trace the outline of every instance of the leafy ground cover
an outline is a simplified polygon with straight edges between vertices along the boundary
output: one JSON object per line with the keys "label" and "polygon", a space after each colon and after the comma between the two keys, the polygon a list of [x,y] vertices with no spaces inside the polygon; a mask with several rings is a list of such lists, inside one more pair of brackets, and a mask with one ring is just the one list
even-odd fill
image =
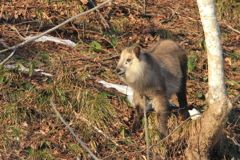
{"label": "leafy ground cover", "polygon": [[[203,32],[196,2],[189,0],[175,2],[170,0],[153,1],[147,2],[145,12],[143,1],[116,1],[98,10],[111,28],[107,28],[106,24],[100,17],[99,12],[93,12],[85,16],[81,17],[49,34],[63,39],[69,39],[78,44],[74,48],[52,42],[32,42],[16,50],[16,54],[7,64],[29,67],[31,72],[23,72],[16,69],[7,69],[1,66],[0,73],[0,158],[8,159],[90,159],[89,155],[78,143],[58,118],[52,108],[49,99],[53,96],[59,112],[77,134],[100,159],[145,159],[146,149],[143,130],[135,134],[130,132],[134,111],[125,96],[112,89],[107,89],[97,83],[98,78],[113,83],[122,84],[114,72],[119,56],[115,48],[118,43],[129,45],[137,43],[146,48],[160,39],[172,39],[181,44],[188,54],[188,103],[203,113],[207,106],[204,95],[207,91],[207,58]],[[0,44],[0,50],[5,49],[6,45],[11,46],[18,44],[23,41],[23,37],[33,36],[53,27],[67,19],[92,7],[91,5],[86,5],[79,1],[58,1],[51,2],[30,0],[32,1],[5,1],[1,4],[0,17],[0,38],[4,40]],[[240,31],[240,5],[238,0],[225,1],[217,0],[216,4],[222,37],[225,67],[224,68],[227,91],[230,97],[236,96],[240,90],[240,35],[228,26]],[[188,126],[195,121],[189,121],[181,127],[167,140],[161,143],[154,113],[151,113],[148,118],[150,145],[158,144],[151,149],[151,158],[155,156],[159,159],[184,159],[184,150],[187,145],[185,141],[189,133]],[[227,139],[221,138],[222,143],[212,154],[213,159],[224,159],[239,158],[240,152],[239,102],[231,113],[225,131]],[[169,127],[171,133],[183,120],[178,115],[178,108],[172,108],[172,113],[169,119]],[[37,67],[54,75],[50,77],[32,71]],[[0,54],[1,62],[11,53],[5,52]],[[171,100],[177,105],[176,97],[174,95]]]}

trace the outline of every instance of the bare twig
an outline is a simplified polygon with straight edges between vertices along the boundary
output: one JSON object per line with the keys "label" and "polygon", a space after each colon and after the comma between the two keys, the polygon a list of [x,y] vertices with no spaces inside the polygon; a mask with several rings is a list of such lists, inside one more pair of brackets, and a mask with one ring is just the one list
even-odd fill
{"label": "bare twig", "polygon": [[[179,125],[168,135],[164,138],[158,143],[150,146],[149,148],[151,148],[158,145],[169,138],[172,134],[176,132],[180,127],[190,119],[195,116],[198,115],[202,115],[200,114],[195,114],[189,117],[185,120]],[[143,149],[142,151],[144,151]]]}
{"label": "bare twig", "polygon": [[5,48],[8,48],[9,47],[5,41],[4,39],[0,39],[0,41]]}
{"label": "bare twig", "polygon": [[72,27],[75,29],[78,35],[78,40],[82,41],[81,37],[80,39],[80,34],[78,30],[73,23],[72,21],[71,23]]}
{"label": "bare twig", "polygon": [[240,101],[240,94],[238,94],[238,95],[231,99],[231,103],[233,104],[239,101]]}
{"label": "bare twig", "polygon": [[172,11],[172,15],[166,20],[159,21],[162,23],[165,23],[170,21],[177,12],[178,8],[179,10],[180,4],[181,3],[179,3],[177,8],[174,10],[173,10],[170,8]]}
{"label": "bare twig", "polygon": [[28,43],[37,39],[44,35],[53,31],[62,26],[75,19],[82,16],[87,14],[99,8],[108,3],[112,1],[113,0],[106,0],[106,1],[99,5],[87,11],[77,15],[71,18],[56,26],[36,36],[17,45],[10,47],[4,50],[0,51],[0,53],[10,50],[16,49],[26,44],[27,43]]}
{"label": "bare twig", "polygon": [[229,25],[223,22],[218,23],[221,25],[223,25],[221,24],[225,25],[232,30],[237,33],[240,34],[240,31],[239,31],[235,29]]}
{"label": "bare twig", "polygon": [[[174,133],[184,124],[190,119],[195,116],[198,115],[202,115],[200,114],[195,114],[189,117],[174,129],[169,135],[164,138],[158,143],[150,146],[149,149],[150,149],[155,146],[159,145],[161,143],[166,140]],[[125,151],[125,154],[122,154],[122,151],[117,153],[113,154],[112,155],[102,159],[105,159],[121,153],[121,156],[124,156],[130,154],[142,153],[143,152],[148,149],[146,149],[146,148],[138,151],[137,151],[129,153],[128,152],[126,153]]]}
{"label": "bare twig", "polygon": [[78,114],[79,113],[74,112],[76,116],[77,117],[84,121],[86,123],[94,128],[97,132],[101,134],[106,138],[112,142],[118,147],[120,147],[120,145],[107,135],[101,130],[94,125],[86,119]]}
{"label": "bare twig", "polygon": [[144,117],[145,125],[144,123],[145,133],[146,142],[147,154],[147,160],[149,160],[150,156],[149,158],[150,154],[149,141],[148,130],[147,121],[147,117],[146,112],[147,112],[146,108],[147,104],[147,100],[145,96],[144,97]]}
{"label": "bare twig", "polygon": [[231,137],[227,135],[227,138],[231,140],[232,140],[232,141],[236,146],[240,147],[240,144],[237,140],[235,136],[233,137]]}
{"label": "bare twig", "polygon": [[[219,22],[219,26],[222,25],[226,25],[228,28],[237,33],[240,34],[240,31],[239,31],[235,29],[229,25],[223,22]],[[194,21],[201,22],[201,20],[197,20],[190,17],[186,17],[181,15],[179,15],[180,17],[187,18]]]}
{"label": "bare twig", "polygon": [[68,129],[71,133],[83,147],[84,148],[89,152],[93,159],[94,158],[95,160],[99,160],[98,159],[93,153],[80,138],[76,135],[72,129],[65,121],[57,109],[55,103],[53,102],[53,98],[50,98],[50,102],[53,108],[57,115],[64,124]]}
{"label": "bare twig", "polygon": [[[185,123],[194,116],[198,115],[202,115],[200,114],[195,114],[189,117],[178,126],[168,135],[164,138],[158,143],[150,146],[149,149],[150,149],[155,146],[159,145],[161,143],[166,140],[174,133]],[[140,151],[140,153],[146,150],[147,149],[142,149],[144,150],[137,151],[133,153],[139,153]]]}
{"label": "bare twig", "polygon": [[15,48],[10,55],[0,63],[0,65],[4,65],[14,54],[16,50]]}
{"label": "bare twig", "polygon": [[103,59],[101,60],[103,61],[111,60],[119,58],[119,56],[114,56],[109,58]]}
{"label": "bare twig", "polygon": [[144,0],[144,14],[146,14],[146,0]]}
{"label": "bare twig", "polygon": [[14,32],[15,30],[18,35],[19,35],[20,39],[25,40],[25,38],[18,32],[17,28],[13,25],[11,25],[10,28],[14,30]]}
{"label": "bare twig", "polygon": [[[98,13],[100,17],[106,26],[107,29],[111,29],[110,25],[109,25],[103,16],[97,8],[96,10]],[[95,4],[91,1],[93,0],[89,0],[89,1],[95,8]]]}

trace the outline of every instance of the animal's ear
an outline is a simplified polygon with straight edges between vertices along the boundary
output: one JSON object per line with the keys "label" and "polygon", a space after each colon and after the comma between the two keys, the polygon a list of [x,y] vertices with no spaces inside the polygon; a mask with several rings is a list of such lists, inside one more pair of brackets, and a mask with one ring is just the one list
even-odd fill
{"label": "animal's ear", "polygon": [[140,54],[141,48],[140,46],[136,46],[133,50],[133,52],[136,56],[138,59]]}
{"label": "animal's ear", "polygon": [[116,48],[118,53],[121,53],[125,48],[126,47],[122,44],[118,44]]}

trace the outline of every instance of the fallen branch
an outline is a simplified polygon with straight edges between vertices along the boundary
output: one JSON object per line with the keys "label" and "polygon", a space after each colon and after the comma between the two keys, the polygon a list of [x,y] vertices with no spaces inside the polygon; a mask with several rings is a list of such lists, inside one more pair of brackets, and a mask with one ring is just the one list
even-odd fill
{"label": "fallen branch", "polygon": [[[97,8],[96,10],[98,13],[100,17],[104,23],[107,29],[111,29],[110,25],[109,25],[103,16]],[[95,8],[95,4],[91,1],[93,0],[89,0],[89,1]]]}
{"label": "fallen branch", "polygon": [[[56,26],[36,36],[19,44],[8,48],[1,51],[0,52],[0,53],[10,50],[14,50],[22,46],[39,38],[46,34],[51,32],[62,26],[75,19],[85,15],[95,10],[96,10],[106,4],[112,1],[113,0],[108,0],[99,5],[85,12],[79,14],[71,18]],[[14,52],[13,54],[9,55],[10,56],[6,58],[9,59],[13,56]],[[2,61],[1,64],[4,64]]]}
{"label": "fallen branch", "polygon": [[231,99],[231,103],[233,104],[239,101],[240,101],[240,94],[238,94],[238,95]]}
{"label": "fallen branch", "polygon": [[86,119],[83,117],[79,115],[81,114],[79,114],[74,111],[75,116],[83,121],[88,124],[88,125],[93,127],[97,132],[101,134],[106,138],[112,142],[118,147],[120,147],[120,145],[107,135],[101,130],[94,125]]}
{"label": "fallen branch", "polygon": [[118,54],[117,56],[110,57],[110,58],[103,59],[100,61],[105,61],[109,60],[118,59],[119,58]]}
{"label": "fallen branch", "polygon": [[240,34],[240,31],[239,31],[235,29],[229,25],[223,22],[220,22],[220,25],[225,25],[233,31],[239,34]]}
{"label": "fallen branch", "polygon": [[0,39],[0,41],[5,48],[8,48],[9,47],[4,40],[5,39]]}
{"label": "fallen branch", "polygon": [[93,159],[94,158],[95,160],[99,160],[98,159],[93,153],[80,138],[76,135],[72,129],[65,121],[57,109],[55,103],[53,102],[53,98],[50,98],[50,102],[53,108],[57,115],[64,124],[68,129],[71,133],[83,147],[84,148],[89,152]]}
{"label": "fallen branch", "polygon": [[0,65],[2,65],[6,63],[14,54],[16,50],[15,48],[10,55],[0,63]]}
{"label": "fallen branch", "polygon": [[175,10],[173,10],[170,8],[172,11],[172,15],[166,20],[162,20],[159,22],[164,23],[169,22],[177,12],[178,8],[179,10],[180,4],[180,2]]}
{"label": "fallen branch", "polygon": [[146,114],[147,110],[146,107],[148,104],[146,97],[144,95],[144,104],[145,102],[144,107],[144,126],[145,134],[146,144],[147,156],[147,160],[150,160],[150,153],[149,140],[148,129],[147,122],[148,124],[147,116],[147,112]]}

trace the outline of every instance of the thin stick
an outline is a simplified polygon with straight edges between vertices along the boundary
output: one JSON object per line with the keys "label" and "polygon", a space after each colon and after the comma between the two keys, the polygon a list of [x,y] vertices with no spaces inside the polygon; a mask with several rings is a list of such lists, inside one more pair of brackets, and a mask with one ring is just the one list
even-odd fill
{"label": "thin stick", "polygon": [[144,0],[144,14],[146,14],[146,0]]}
{"label": "thin stick", "polygon": [[240,94],[238,94],[238,95],[231,99],[231,103],[233,104],[239,101],[240,101]]}
{"label": "thin stick", "polygon": [[149,142],[148,130],[147,123],[147,117],[146,113],[147,111],[146,110],[147,100],[145,96],[144,97],[144,117],[145,125],[144,123],[145,133],[146,142],[147,154],[147,160],[149,160],[150,156],[149,158],[150,154],[149,156],[150,153]]}
{"label": "thin stick", "polygon": [[240,31],[239,31],[235,29],[229,25],[223,22],[220,22],[220,26],[221,24],[225,25],[232,30],[237,33],[240,34]]}
{"label": "thin stick", "polygon": [[77,15],[71,18],[56,26],[36,36],[17,45],[10,47],[4,50],[0,51],[0,53],[10,50],[12,50],[20,47],[24,45],[41,37],[46,34],[51,32],[64,25],[73,20],[89,13],[99,8],[108,3],[112,1],[113,0],[108,0],[99,5],[87,11]]}
{"label": "thin stick", "polygon": [[[149,149],[150,149],[155,146],[159,145],[161,143],[166,140],[174,133],[185,123],[191,118],[194,116],[198,115],[202,115],[200,114],[195,114],[189,117],[179,125],[167,136],[158,143],[150,146]],[[147,149],[143,149],[141,150],[129,153],[128,152],[124,154],[121,155],[121,157],[126,155],[131,154],[141,153]],[[109,156],[105,158],[102,159],[105,159],[115,155],[122,153],[123,151],[116,153]]]}
{"label": "thin stick", "polygon": [[14,25],[10,26],[10,28],[14,30],[14,32],[15,30],[18,35],[19,35],[20,39],[24,40],[26,39],[22,36]]}
{"label": "thin stick", "polygon": [[94,125],[86,119],[83,117],[79,115],[77,114],[79,113],[74,112],[76,116],[77,117],[78,117],[90,126],[92,126],[97,132],[101,134],[106,138],[110,140],[112,142],[118,147],[119,147],[121,146],[110,137],[101,130]]}
{"label": "thin stick", "polygon": [[114,56],[109,58],[103,59],[101,60],[103,61],[111,60],[119,58],[119,56]]}
{"label": "thin stick", "polygon": [[0,65],[2,65],[6,63],[14,54],[16,50],[15,48],[10,55],[0,63]]}
{"label": "thin stick", "polygon": [[180,4],[180,2],[177,7],[174,11],[170,8],[172,11],[172,15],[166,20],[159,21],[162,23],[165,23],[170,21],[177,12],[178,8],[179,10]]}
{"label": "thin stick", "polygon": [[[150,146],[149,148],[151,148],[155,146],[160,144],[161,143],[166,140],[174,133],[185,123],[191,118],[194,116],[198,115],[202,115],[200,113],[199,114],[195,114],[189,117],[185,120],[178,126],[168,135],[164,138],[158,143]],[[141,152],[145,150],[147,149],[143,149]]]}
{"label": "thin stick", "polygon": [[[105,19],[98,9],[95,10],[98,12],[98,13],[100,17],[105,24],[108,30],[109,28],[110,30],[110,26]],[[95,4],[91,1],[93,0],[89,0],[89,1],[95,8]]]}
{"label": "thin stick", "polygon": [[53,99],[51,96],[50,101],[50,102],[53,108],[57,115],[64,124],[68,129],[71,133],[83,147],[84,148],[89,152],[93,159],[94,158],[95,160],[99,160],[98,159],[93,153],[80,138],[76,135],[72,129],[65,121],[57,109],[55,103],[54,104]]}
{"label": "thin stick", "polygon": [[0,39],[0,41],[5,48],[8,48],[9,47],[4,40],[5,39]]}

